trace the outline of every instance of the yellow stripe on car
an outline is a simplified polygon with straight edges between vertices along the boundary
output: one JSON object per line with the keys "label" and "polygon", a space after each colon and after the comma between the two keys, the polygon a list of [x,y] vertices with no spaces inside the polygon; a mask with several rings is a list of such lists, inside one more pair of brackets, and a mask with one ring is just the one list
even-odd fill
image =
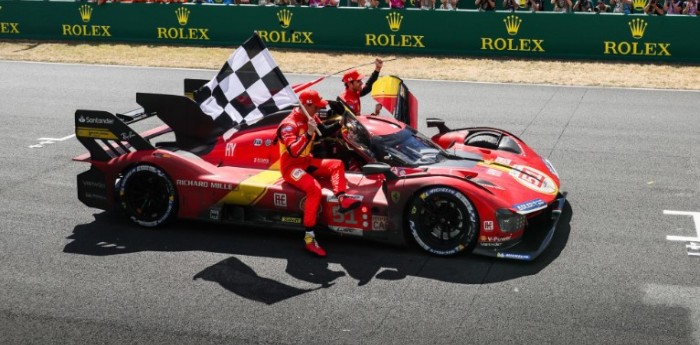
{"label": "yellow stripe on car", "polygon": [[231,204],[242,205],[246,206],[255,204],[258,200],[264,196],[269,186],[271,185],[281,178],[281,173],[277,170],[266,170],[251,176],[243,181],[233,190],[226,195],[220,202]]}

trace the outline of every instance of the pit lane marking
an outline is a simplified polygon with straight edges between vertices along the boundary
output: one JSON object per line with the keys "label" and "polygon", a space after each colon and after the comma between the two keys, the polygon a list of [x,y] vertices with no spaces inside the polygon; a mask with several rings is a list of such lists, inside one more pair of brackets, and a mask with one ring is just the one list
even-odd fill
{"label": "pit lane marking", "polygon": [[697,236],[696,237],[684,236],[667,235],[666,238],[668,241],[672,241],[687,242],[686,245],[687,254],[690,256],[695,256],[700,257],[700,212],[672,211],[674,210],[664,210],[663,214],[667,215],[688,216],[692,217],[694,222],[695,227]]}
{"label": "pit lane marking", "polygon": [[30,145],[29,144],[28,148],[42,148],[46,145],[52,144],[57,142],[61,142],[72,138],[75,137],[75,134],[71,134],[73,135],[69,135],[62,138],[46,138],[44,137],[36,139],[40,142],[38,144]]}

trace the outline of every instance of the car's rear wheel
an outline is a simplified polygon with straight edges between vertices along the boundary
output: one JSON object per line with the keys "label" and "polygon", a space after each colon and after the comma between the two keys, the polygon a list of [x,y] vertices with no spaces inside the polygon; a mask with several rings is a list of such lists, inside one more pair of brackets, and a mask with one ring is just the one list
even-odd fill
{"label": "car's rear wheel", "polygon": [[120,182],[119,190],[119,196],[122,207],[124,211],[134,223],[146,227],[156,227],[165,223],[174,217],[177,211],[177,193],[174,185],[162,169],[151,165],[137,165],[126,172]]}
{"label": "car's rear wheel", "polygon": [[431,187],[416,195],[411,201],[408,207],[408,225],[413,238],[418,245],[429,253],[442,256],[452,255],[467,250],[471,250],[476,242],[479,230],[478,216],[475,208],[469,199],[457,190],[447,187]]}

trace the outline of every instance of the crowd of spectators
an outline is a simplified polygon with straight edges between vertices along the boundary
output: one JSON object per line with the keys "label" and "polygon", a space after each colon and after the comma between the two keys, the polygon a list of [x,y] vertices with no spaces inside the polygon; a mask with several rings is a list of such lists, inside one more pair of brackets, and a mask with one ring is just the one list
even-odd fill
{"label": "crowd of spectators", "polygon": [[[472,0],[462,0],[470,2],[461,9],[475,9],[481,12],[490,11],[528,11],[533,12],[544,11],[546,6],[548,11],[563,13],[579,12],[600,13],[642,14],[653,15],[698,15],[698,0],[646,0],[644,8],[635,8],[633,0],[474,0],[474,7],[469,6]],[[188,3],[241,4],[270,6],[345,7],[378,8],[390,8],[394,9],[415,8],[425,10],[458,10],[459,0],[109,0],[113,2],[176,3]],[[76,0],[81,1],[96,2],[100,5],[106,2],[107,0]]]}

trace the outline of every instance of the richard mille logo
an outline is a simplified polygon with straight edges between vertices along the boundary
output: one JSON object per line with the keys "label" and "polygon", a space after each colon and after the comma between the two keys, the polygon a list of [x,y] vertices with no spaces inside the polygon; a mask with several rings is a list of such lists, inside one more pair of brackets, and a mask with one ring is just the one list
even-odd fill
{"label": "richard mille logo", "polygon": [[[0,22],[0,34],[20,34],[19,25],[19,23],[13,22]],[[0,10],[2,10],[2,6],[0,6]]]}
{"label": "richard mille logo", "polygon": [[87,25],[92,19],[93,11],[93,7],[87,4],[84,4],[78,8],[80,19],[84,24],[62,24],[62,36],[87,37],[110,37],[112,36],[110,32],[111,27],[106,25]]}
{"label": "richard mille logo", "polygon": [[[633,41],[631,42],[624,41],[620,42],[612,41],[604,41],[604,54],[609,55],[622,55],[645,56],[671,56],[670,43],[646,42]],[[644,19],[638,18],[634,18],[628,22],[631,35],[634,40],[642,40],[645,34],[648,24]]]}
{"label": "richard mille logo", "polygon": [[[544,53],[544,40],[528,38],[503,38],[499,37],[495,38],[487,37],[481,37],[481,50],[500,51],[538,52]],[[512,36],[517,36],[523,22],[521,18],[515,15],[509,15],[502,21],[504,22],[507,35]]]}
{"label": "richard mille logo", "polygon": [[[365,45],[368,46],[393,47],[412,48],[425,48],[424,39],[425,36],[421,35],[401,34],[383,34],[365,33]],[[400,32],[404,17],[398,12],[391,12],[385,17],[388,24],[388,27],[391,32]]]}
{"label": "richard mille logo", "polygon": [[156,30],[158,39],[174,40],[210,40],[208,33],[209,28],[186,28],[185,26],[189,23],[191,11],[184,7],[179,7],[174,11],[177,22],[180,27],[157,27]]}
{"label": "richard mille logo", "polygon": [[257,30],[260,37],[264,42],[295,44],[305,44],[312,45],[314,44],[313,37],[313,32],[297,31],[290,28],[292,22],[293,12],[287,9],[282,9],[276,13],[277,21],[282,29],[288,29],[290,30]]}

